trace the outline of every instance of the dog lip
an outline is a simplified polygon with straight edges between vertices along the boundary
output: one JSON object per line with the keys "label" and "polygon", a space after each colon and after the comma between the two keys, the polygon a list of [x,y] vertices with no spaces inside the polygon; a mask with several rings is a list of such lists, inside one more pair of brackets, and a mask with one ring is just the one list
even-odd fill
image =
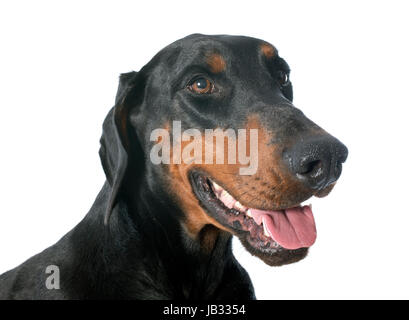
{"label": "dog lip", "polygon": [[[235,198],[228,192],[226,188],[217,182],[212,178],[211,178],[207,176],[205,177],[209,180],[212,187],[216,194],[220,192],[220,190],[222,190],[221,192],[225,191],[230,196],[238,203],[238,205],[243,207],[245,212],[249,209],[263,210],[266,211],[277,211],[298,207],[302,205],[302,203],[300,202],[288,205],[283,205],[264,207],[259,207],[251,205],[247,203],[241,203],[245,201],[241,200],[241,201]],[[308,200],[307,198],[306,201]]]}
{"label": "dog lip", "polygon": [[248,243],[256,250],[264,254],[273,254],[279,251],[287,250],[275,241],[261,224],[257,224],[248,212],[248,208],[243,206],[247,210],[239,210],[235,208],[233,203],[230,204],[231,209],[227,206],[218,198],[216,193],[222,193],[229,194],[220,185],[216,183],[206,175],[198,172],[191,172],[190,176],[192,185],[199,200],[204,209],[220,223],[229,229],[231,233],[242,239],[246,238]]}
{"label": "dog lip", "polygon": [[272,248],[286,250],[296,250],[302,248],[309,247],[315,242],[316,236],[316,229],[311,207],[307,205],[301,206],[296,204],[279,210],[266,210],[246,207],[233,197],[220,185],[207,175],[203,175],[199,173],[192,174],[193,179],[192,183],[199,201],[202,206],[209,214],[228,229],[233,234],[241,238],[245,237],[250,240],[256,250],[265,249],[268,245]]}

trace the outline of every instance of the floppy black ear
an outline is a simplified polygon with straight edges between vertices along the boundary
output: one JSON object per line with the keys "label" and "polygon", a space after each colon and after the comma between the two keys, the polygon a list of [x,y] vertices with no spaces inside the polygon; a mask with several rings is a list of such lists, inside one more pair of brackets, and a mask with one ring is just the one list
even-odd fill
{"label": "floppy black ear", "polygon": [[103,132],[100,141],[101,146],[99,152],[100,157],[105,174],[108,181],[111,186],[111,191],[105,215],[104,222],[106,225],[109,221],[110,215],[118,200],[122,185],[128,166],[130,149],[129,128],[129,121],[128,117],[129,111],[134,103],[134,97],[140,85],[138,82],[139,74],[136,72],[128,72],[130,73],[121,74],[117,93],[115,101],[115,106],[110,110],[103,123]]}

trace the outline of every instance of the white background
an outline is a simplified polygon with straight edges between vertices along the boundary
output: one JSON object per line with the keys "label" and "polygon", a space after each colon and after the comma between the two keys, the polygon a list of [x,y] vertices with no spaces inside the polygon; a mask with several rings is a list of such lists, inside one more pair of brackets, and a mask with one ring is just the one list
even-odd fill
{"label": "white background", "polygon": [[252,277],[258,299],[409,298],[408,207],[408,75],[408,9],[405,1],[321,1],[196,1],[141,2],[71,1],[3,1],[0,5],[0,200],[0,273],[18,265],[29,257],[54,243],[81,220],[92,204],[105,179],[98,155],[102,121],[113,103],[119,73],[139,69],[158,51],[168,43],[192,33],[249,35],[274,43],[292,68],[295,104],[313,120],[344,142],[349,147],[350,155],[339,183],[328,198],[312,200],[319,237],[305,261],[273,269],[247,253],[238,242],[234,243],[235,254]]}

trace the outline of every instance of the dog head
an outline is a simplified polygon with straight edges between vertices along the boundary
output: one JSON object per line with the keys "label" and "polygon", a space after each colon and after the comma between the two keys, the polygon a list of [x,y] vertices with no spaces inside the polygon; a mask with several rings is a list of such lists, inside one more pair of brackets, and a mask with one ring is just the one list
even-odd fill
{"label": "dog head", "polygon": [[301,260],[315,240],[316,232],[311,208],[301,204],[313,196],[323,197],[329,193],[340,176],[342,164],[347,159],[347,148],[339,141],[310,120],[292,104],[293,97],[289,66],[279,55],[275,47],[263,40],[238,36],[210,36],[195,34],[177,41],[162,50],[138,72],[130,72],[121,76],[115,105],[105,121],[100,153],[104,169],[112,189],[106,222],[122,191],[131,181],[141,176],[130,172],[130,167],[138,167],[145,173],[144,188],[169,199],[181,212],[178,218],[183,229],[191,238],[211,244],[207,233],[227,232],[237,236],[249,251],[271,265],[279,265]]}

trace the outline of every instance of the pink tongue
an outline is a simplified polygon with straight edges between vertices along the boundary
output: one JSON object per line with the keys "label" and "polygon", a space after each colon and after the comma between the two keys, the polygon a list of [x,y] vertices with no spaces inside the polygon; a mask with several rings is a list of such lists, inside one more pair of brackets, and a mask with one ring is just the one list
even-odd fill
{"label": "pink tongue", "polygon": [[278,211],[268,211],[253,209],[251,209],[251,214],[255,221],[259,224],[262,222],[273,239],[283,247],[287,249],[297,249],[303,247],[309,247],[316,241],[316,229],[314,219],[311,208],[308,205],[303,207],[296,207]]}

